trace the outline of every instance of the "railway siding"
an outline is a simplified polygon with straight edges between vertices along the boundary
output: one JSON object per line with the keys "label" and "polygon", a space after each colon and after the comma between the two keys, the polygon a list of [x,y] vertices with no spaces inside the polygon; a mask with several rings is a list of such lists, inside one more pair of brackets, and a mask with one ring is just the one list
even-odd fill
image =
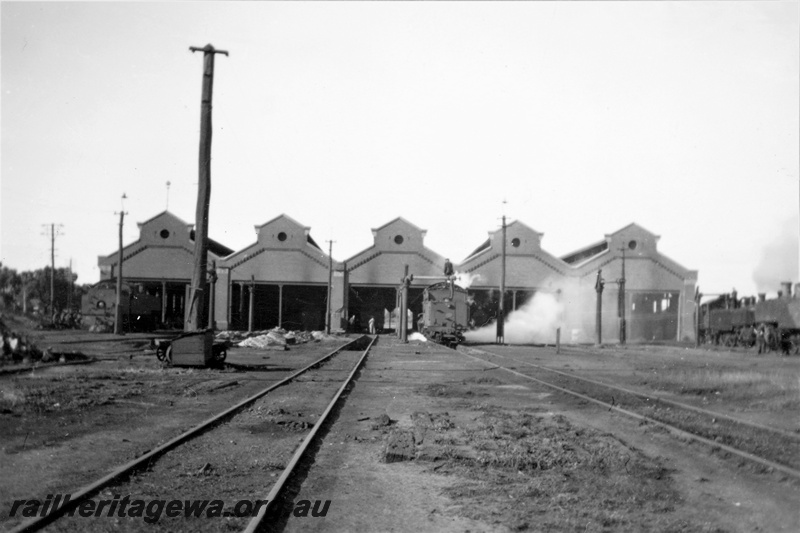
{"label": "railway siding", "polygon": [[[222,501],[226,512],[231,513],[238,502],[264,500],[272,485],[276,482],[300,443],[317,422],[328,403],[362,353],[355,351],[344,351],[320,368],[310,370],[303,377],[264,396],[228,421],[164,455],[145,471],[136,473],[128,479],[105,490],[106,495],[121,494],[146,501],[165,500]],[[207,530],[231,529],[244,531],[250,517],[228,516],[212,519],[206,517],[162,516],[156,523],[147,525],[150,531],[188,531],[200,528]],[[139,531],[143,524],[138,520],[103,516],[94,519],[92,526],[98,530]],[[80,527],[83,521],[77,518],[60,520],[51,527],[55,531],[70,531]]]}
{"label": "railway siding", "polygon": [[[114,467],[131,458],[131,445],[140,451],[132,453],[136,458],[147,457],[156,446],[185,431],[197,417],[228,408],[267,386],[272,385],[287,376],[292,366],[299,368],[336,349],[336,343],[304,346],[290,356],[279,355],[260,356],[252,349],[250,358],[258,363],[254,372],[152,368],[160,366],[152,355],[137,369],[110,369],[107,363],[103,369],[95,368],[89,373],[65,380],[60,373],[53,376],[56,386],[75,384],[86,378],[94,381],[102,391],[110,377],[113,384],[137,385],[138,395],[148,388],[146,401],[119,404],[118,398],[111,402],[103,401],[99,409],[90,404],[77,406],[65,405],[66,413],[58,409],[33,414],[22,412],[10,414],[21,425],[17,433],[24,432],[24,424],[45,428],[47,419],[73,413],[71,420],[83,419],[95,421],[95,429],[87,428],[77,433],[85,433],[82,443],[92,445],[90,449],[76,445],[75,434],[59,434],[59,448],[49,451],[50,459],[47,470],[39,468],[41,455],[36,449],[49,443],[31,443],[33,449],[23,447],[14,450],[11,460],[3,463],[4,479],[15,481],[4,486],[4,506],[19,498],[43,500],[45,493],[73,494],[73,501],[78,493],[77,488],[108,473]],[[284,418],[277,421],[292,431],[313,425],[313,421],[295,425]],[[156,379],[159,383],[160,396],[155,396],[145,376]],[[209,474],[214,470],[212,462],[208,461],[199,467]],[[2,524],[7,528],[18,524],[20,519],[19,515]],[[329,372],[335,372],[336,364],[331,364]],[[264,365],[264,358],[269,359],[272,364]],[[49,383],[44,376],[37,381]],[[69,387],[62,392],[68,398]],[[176,381],[175,376],[187,378]],[[88,495],[97,491],[88,489]],[[29,464],[38,468],[25,468]],[[173,395],[167,393],[171,386]],[[351,352],[343,352],[347,358]],[[327,377],[319,382],[327,383]]]}
{"label": "railway siding", "polygon": [[[167,453],[141,471],[101,490],[93,499],[136,498],[146,501],[217,501],[229,513],[237,503],[271,499],[276,504],[265,513],[265,531],[439,531],[580,530],[797,531],[798,484],[730,460],[712,450],[676,439],[656,425],[617,416],[614,407],[652,409],[657,402],[613,392],[615,406],[601,407],[587,399],[568,397],[525,376],[549,373],[522,363],[535,360],[566,369],[567,359],[557,360],[548,348],[507,348],[516,361],[495,355],[470,356],[426,342],[403,343],[384,335],[370,353],[355,385],[340,387],[360,353],[347,352],[255,402],[225,423]],[[248,379],[273,380],[312,359],[298,352],[269,353],[251,372],[179,371],[186,379],[180,395],[182,408],[217,399],[229,403],[254,385]],[[256,528],[247,516],[168,516],[164,513],[145,527],[159,531],[212,531]],[[48,530],[74,530],[139,531],[144,527],[143,518],[102,516],[58,521]],[[591,362],[594,375],[613,382],[617,374],[629,377],[619,353],[606,359],[588,348],[568,361],[572,366],[579,357]],[[346,400],[331,410],[332,420],[320,425],[318,415],[333,392],[346,394]],[[568,367],[564,375],[556,374],[564,388],[576,385]],[[132,434],[148,431],[141,417],[131,421]],[[309,453],[300,457],[295,450],[301,442],[311,442]],[[267,493],[276,482],[285,483],[281,493]],[[167,403],[149,406],[163,416]],[[113,411],[121,406],[113,402],[98,408]],[[289,474],[284,467],[296,461],[298,468]],[[67,491],[50,484],[45,493]],[[97,372],[77,366],[69,372]],[[168,385],[171,371],[158,377]],[[140,395],[125,400],[147,403]],[[11,456],[34,457],[27,450]]]}
{"label": "railway siding", "polygon": [[[487,361],[511,367],[515,371],[545,383],[596,399],[614,408],[632,412],[714,442],[743,452],[764,460],[788,468],[780,470],[800,479],[800,434],[766,428],[762,425],[755,425],[710,411],[668,400],[661,399],[658,395],[644,391],[627,390],[611,383],[602,383],[590,378],[568,375],[564,372],[547,368],[525,360],[525,354],[518,349],[514,355],[509,355],[509,350],[492,348],[481,349],[465,348],[465,351]],[[769,470],[777,468],[761,463],[763,467]]]}
{"label": "railway siding", "polygon": [[[750,531],[759,526],[772,531],[795,531],[796,520],[791,497],[798,491],[765,475],[746,482],[754,473],[682,442],[649,424],[641,425],[585,401],[568,399],[543,386],[499,370],[495,364],[477,361],[439,346],[422,343],[399,344],[387,338],[372,355],[338,420],[304,475],[287,496],[294,501],[332,498],[335,510],[316,522],[286,514],[276,525],[275,531],[370,531],[391,529],[437,531],[588,530],[700,530]],[[781,495],[769,502],[777,490]]]}

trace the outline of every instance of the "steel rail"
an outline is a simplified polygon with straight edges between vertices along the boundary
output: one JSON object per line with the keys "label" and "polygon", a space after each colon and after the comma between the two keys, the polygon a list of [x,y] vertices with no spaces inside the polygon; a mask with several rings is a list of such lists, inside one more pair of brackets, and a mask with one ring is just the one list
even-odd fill
{"label": "steel rail", "polygon": [[72,340],[43,339],[48,342],[42,342],[39,344],[44,344],[51,347],[64,345],[102,343],[106,342],[111,343],[129,342],[150,341],[155,339],[162,338],[167,335],[155,335],[151,333],[138,335],[122,334],[125,336],[116,335],[115,337],[107,338],[91,338]]}
{"label": "steel rail", "polygon": [[[574,396],[628,416],[662,428],[677,436],[702,443],[711,447],[720,449],[737,456],[794,477],[800,480],[800,470],[785,466],[738,449],[683,430],[674,426],[634,412],[575,391],[553,384],[486,360],[468,353],[460,352],[473,359],[495,365],[495,367],[561,392]],[[481,350],[477,351],[493,355],[497,355],[490,352],[485,352]]]}
{"label": "steel rail", "polygon": [[527,366],[554,373],[570,378],[617,390],[629,394],[650,400],[651,399],[656,401],[702,414],[714,418],[723,418],[729,421],[742,425],[748,426],[766,431],[770,431],[795,440],[800,440],[800,434],[769,426],[753,422],[745,421],[729,415],[709,410],[661,397],[659,394],[652,394],[631,390],[617,385],[606,383],[581,376],[543,366],[514,358],[514,357],[485,350],[476,350],[492,355],[506,358]]}
{"label": "steel rail", "polygon": [[318,365],[326,361],[349,346],[361,340],[364,335],[337,348],[333,351],[280,381],[266,388],[225,410],[204,421],[178,436],[135,459],[117,468],[105,476],[71,494],[71,498],[68,505],[63,505],[56,509],[51,510],[46,516],[34,518],[17,526],[9,533],[20,533],[38,530],[57,519],[68,511],[77,507],[79,503],[120,477],[143,467],[153,459],[163,454],[173,448],[197,436],[210,427],[224,419],[236,413],[277,388],[286,384]]}
{"label": "steel rail", "polygon": [[272,509],[280,493],[302,457],[338,401],[341,396],[363,364],[368,354],[378,337],[374,336],[362,355],[317,422],[301,444],[296,450],[293,456],[265,499],[267,503],[259,508],[257,515],[253,517],[243,533],[253,533],[259,528],[267,512]]}

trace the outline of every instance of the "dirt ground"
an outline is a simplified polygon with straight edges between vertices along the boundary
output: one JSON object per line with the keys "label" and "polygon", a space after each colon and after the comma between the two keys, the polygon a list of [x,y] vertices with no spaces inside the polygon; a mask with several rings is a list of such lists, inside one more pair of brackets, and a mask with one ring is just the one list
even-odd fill
{"label": "dirt ground", "polygon": [[[698,445],[684,443],[658,429],[574,399],[439,346],[414,342],[402,345],[390,336],[382,336],[331,424],[322,428],[323,439],[303,466],[270,524],[273,531],[800,531],[800,483]],[[163,368],[147,348],[149,337],[43,332],[40,341],[100,359],[95,363],[0,374],[0,528],[7,529],[19,522],[7,517],[12,500],[70,492],[244,398],[333,349],[327,342],[291,347],[288,351],[233,349],[228,352],[232,367],[223,370]],[[595,348],[566,346],[559,355],[549,347],[506,347],[505,355],[641,390],[651,390],[707,408],[792,431],[800,431],[800,358],[755,357],[750,354],[666,347]],[[314,420],[303,406],[303,418],[290,405],[296,399],[285,398],[281,407],[253,411],[205,444],[189,444],[182,454],[200,460],[198,451],[221,447],[219,460],[181,461],[174,494],[194,493],[198,483],[243,499],[264,497],[221,481],[215,474],[195,477],[197,468],[235,469],[244,456],[256,462],[240,466],[250,474],[262,472],[267,491],[282,460],[228,453],[222,444],[242,438],[255,447],[261,431],[286,430],[286,443],[299,441]],[[331,501],[324,516],[294,516],[293,506],[302,501]],[[766,385],[725,386],[745,375],[755,382],[767,367],[778,376]],[[192,522],[190,529],[217,531],[232,523],[212,519]],[[690,383],[689,375],[716,375],[714,385]]]}
{"label": "dirt ground", "polygon": [[292,370],[303,367],[347,341],[305,344],[284,351],[243,348],[231,350],[228,359],[234,366],[222,369],[164,368],[149,348],[149,338],[138,336],[115,338],[111,335],[70,332],[40,332],[38,340],[58,349],[75,349],[99,359],[89,364],[47,367],[23,372],[8,372],[20,365],[6,365],[0,372],[0,526],[5,529],[20,521],[19,517],[9,520],[9,511],[15,499],[44,499],[47,494],[69,493],[101,477],[114,468],[139,456],[290,374]]}
{"label": "dirt ground", "polygon": [[[294,501],[332,499],[331,508],[324,518],[284,516],[275,528],[296,531],[797,531],[800,527],[798,483],[779,475],[766,473],[702,447],[681,442],[661,431],[556,393],[494,368],[427,344],[396,345],[392,339],[381,340],[324,444],[291,496]],[[591,351],[577,350],[570,361],[557,362],[599,371],[624,366],[612,352],[607,368],[604,358]],[[553,355],[545,348],[522,348],[516,354],[547,359]],[[388,414],[389,426],[373,423]],[[796,423],[796,411],[785,418]],[[663,360],[656,352],[653,361]]]}

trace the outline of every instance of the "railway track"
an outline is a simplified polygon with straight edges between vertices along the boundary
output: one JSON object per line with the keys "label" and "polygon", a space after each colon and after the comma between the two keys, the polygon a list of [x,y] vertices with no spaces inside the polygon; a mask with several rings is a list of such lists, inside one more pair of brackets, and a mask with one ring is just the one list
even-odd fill
{"label": "railway track", "polygon": [[[752,423],[722,414],[660,397],[654,394],[635,391],[612,384],[578,376],[532,363],[512,356],[482,349],[461,347],[460,351],[471,358],[491,364],[499,369],[559,391],[664,429],[682,438],[718,449],[755,464],[764,469],[776,471],[800,481],[800,435],[780,429]],[[512,361],[515,366],[506,366],[508,361]]]}
{"label": "railway track", "polygon": [[[101,478],[70,493],[69,503],[53,502],[54,509],[44,510],[37,516],[15,526],[11,532],[36,531],[50,525],[56,530],[84,530],[87,523],[79,519],[88,515],[74,512],[84,503],[97,496],[112,497],[119,503],[120,494],[134,495],[142,501],[209,500],[210,496],[225,502],[224,528],[254,531],[261,528],[299,462],[330,417],[343,394],[354,381],[376,339],[364,336],[336,349],[289,376],[193,427],[180,435],[114,470]],[[143,526],[142,519],[109,511],[107,515],[98,508],[90,523],[92,530],[140,530]],[[221,529],[216,520],[178,522],[156,519],[147,529],[177,530]],[[248,505],[245,513],[228,503],[234,500],[256,502],[256,507]],[[270,491],[266,489],[265,479],[277,477]],[[214,483],[202,483],[212,476]],[[248,463],[254,457],[256,467]],[[182,513],[180,519],[192,516]],[[117,520],[124,516],[129,516],[127,520]]]}

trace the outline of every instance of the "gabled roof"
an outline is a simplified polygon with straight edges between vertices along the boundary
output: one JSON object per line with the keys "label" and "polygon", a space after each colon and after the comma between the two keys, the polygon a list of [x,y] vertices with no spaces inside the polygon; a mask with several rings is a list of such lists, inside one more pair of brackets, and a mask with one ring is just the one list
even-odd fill
{"label": "gabled roof", "polygon": [[310,231],[310,226],[305,226],[300,223],[291,217],[283,213],[279,215],[262,224],[254,226],[257,230],[275,222],[280,219],[284,219],[301,228],[307,231]]}
{"label": "gabled roof", "polygon": [[383,229],[393,224],[398,221],[400,221],[416,230],[420,232],[423,237],[427,234],[427,230],[420,228],[402,217],[399,216],[377,228],[372,228],[373,237],[378,232]]}
{"label": "gabled roof", "polygon": [[651,235],[657,241],[661,237],[633,222],[624,227],[605,235],[605,239],[588,245],[561,257],[563,261],[571,265],[576,265],[605,252],[609,247],[609,243],[613,237],[630,230],[642,232]]}
{"label": "gabled roof", "polygon": [[604,240],[592,244],[561,257],[562,261],[572,265],[582,262],[585,260],[598,255],[608,249],[608,242]]}
{"label": "gabled roof", "polygon": [[323,251],[318,244],[314,240],[310,235],[310,226],[305,226],[286,214],[283,213],[279,215],[262,224],[254,226],[257,234],[260,229],[265,227],[279,220],[286,220],[300,228],[303,229],[306,235],[306,239],[308,244],[321,251]]}
{"label": "gabled roof", "polygon": [[[142,222],[136,223],[140,229],[151,222],[165,215],[175,220],[178,224],[186,226],[189,231],[189,238],[193,243],[195,239],[195,233],[194,224],[186,222],[176,215],[166,210]],[[224,257],[234,252],[233,250],[219,242],[208,237],[208,250],[212,253],[219,257]]]}
{"label": "gabled roof", "polygon": [[490,248],[491,244],[491,239],[487,239],[462,261],[462,263],[466,262],[466,261],[484,251]]}
{"label": "gabled roof", "polygon": [[[480,245],[461,262],[461,264],[465,263],[474,257],[491,248],[491,242],[497,233],[502,231],[502,227],[488,232],[489,238]],[[537,240],[537,246],[540,246],[540,241],[544,233],[537,231],[526,224],[518,220],[513,220],[506,223],[506,231],[508,231],[515,226],[519,226],[531,234],[534,235]]]}
{"label": "gabled roof", "polygon": [[633,222],[616,231],[605,235],[606,238],[610,238],[623,232],[630,229],[636,229],[643,232],[647,233],[653,236],[656,240],[660,239],[660,236],[655,234],[652,232],[644,228],[640,225],[634,222]]}
{"label": "gabled roof", "polygon": [[309,234],[307,236],[307,242],[311,245],[319,250],[324,253],[324,252]]}
{"label": "gabled roof", "polygon": [[164,210],[156,215],[142,222],[138,222],[137,225],[140,228],[145,225],[149,223],[162,216],[166,215],[173,219],[180,224],[184,225],[188,228],[193,228],[194,224],[186,222],[179,217],[172,213],[167,210]]}

